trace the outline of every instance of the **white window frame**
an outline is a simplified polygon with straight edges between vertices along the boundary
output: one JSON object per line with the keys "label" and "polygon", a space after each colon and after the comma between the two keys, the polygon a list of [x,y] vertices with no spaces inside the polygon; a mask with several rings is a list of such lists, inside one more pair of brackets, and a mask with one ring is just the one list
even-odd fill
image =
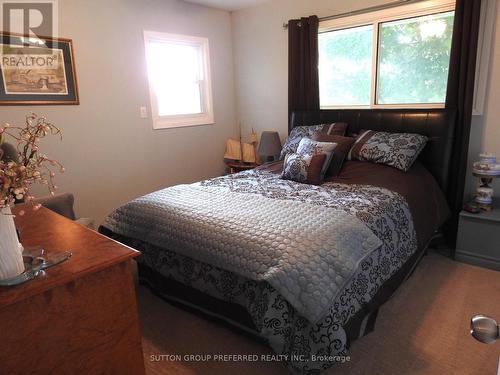
{"label": "white window frame", "polygon": [[319,33],[329,32],[339,30],[363,26],[373,25],[373,43],[374,49],[372,52],[372,74],[369,105],[334,105],[326,106],[322,105],[320,109],[341,109],[345,108],[360,109],[407,108],[407,109],[422,108],[430,109],[433,108],[445,108],[445,103],[397,104],[376,104],[378,66],[379,36],[379,26],[381,23],[446,12],[455,11],[455,0],[429,0],[395,7],[382,10],[329,20],[321,21],[319,25]]}
{"label": "white window frame", "polygon": [[473,115],[483,115],[487,94],[488,78],[491,52],[494,38],[494,34],[495,16],[498,15],[496,0],[483,0],[481,4],[481,13],[478,46],[476,67],[473,111]]}
{"label": "white window frame", "polygon": [[159,115],[158,102],[156,94],[148,71],[148,81],[152,113],[153,125],[153,129],[162,129],[215,124],[213,107],[210,63],[209,42],[208,38],[151,31],[144,31],[144,37],[146,60],[147,67],[147,45],[151,42],[168,42],[191,45],[200,48],[202,64],[203,76],[199,83],[200,87],[202,112],[197,114],[162,116]]}

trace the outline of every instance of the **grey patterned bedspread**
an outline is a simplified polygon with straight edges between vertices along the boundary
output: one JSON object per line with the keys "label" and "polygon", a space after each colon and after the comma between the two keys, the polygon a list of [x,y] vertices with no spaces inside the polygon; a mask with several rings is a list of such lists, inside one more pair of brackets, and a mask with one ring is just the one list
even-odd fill
{"label": "grey patterned bedspread", "polygon": [[[140,241],[145,263],[160,272],[218,298],[241,304],[249,310],[256,326],[277,353],[291,355],[295,354],[336,355],[346,354],[346,336],[341,327],[374,296],[382,284],[394,274],[417,249],[416,235],[408,205],[399,194],[379,187],[327,183],[318,187],[282,180],[275,174],[264,171],[249,171],[244,173],[212,179],[191,185],[170,188],[142,197],[123,206],[108,217],[104,226],[116,234]],[[330,366],[329,361],[289,360],[292,369],[305,373]],[[303,245],[289,246],[301,236],[312,239]],[[356,239],[358,250],[348,246],[349,238]],[[304,272],[303,268],[320,264],[318,269]],[[297,254],[305,250],[308,260]],[[312,248],[312,254],[306,251],[312,241]],[[270,229],[267,236],[262,236],[262,231]],[[255,207],[259,207],[259,215],[255,216]],[[322,291],[316,299],[314,291]],[[214,227],[210,221],[219,223]],[[339,266],[343,262],[349,266]]]}
{"label": "grey patterned bedspread", "polygon": [[232,191],[226,186],[207,186],[197,183],[190,185],[179,185],[155,192],[136,199],[119,208],[106,219],[105,226],[113,232],[133,238],[139,238],[149,243],[215,266],[231,271],[256,281],[266,281],[282,294],[302,315],[314,323],[325,315],[339,292],[353,276],[361,261],[374,250],[381,246],[381,242],[365,224],[354,215],[334,207],[312,204],[298,200],[286,200],[274,199],[258,194],[244,194]]}

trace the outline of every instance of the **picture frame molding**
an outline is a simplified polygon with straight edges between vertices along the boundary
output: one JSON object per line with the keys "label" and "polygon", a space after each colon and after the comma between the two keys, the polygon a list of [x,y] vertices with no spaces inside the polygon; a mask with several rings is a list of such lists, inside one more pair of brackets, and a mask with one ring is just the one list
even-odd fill
{"label": "picture frame molding", "polygon": [[[76,73],[73,43],[73,40],[68,38],[58,38],[43,36],[36,36],[36,38],[49,41],[53,43],[67,43],[69,50],[69,54],[71,69],[71,74],[73,79],[74,95],[74,100],[24,100],[0,100],[0,106],[13,106],[36,105],[80,105],[78,86],[78,82]],[[0,42],[3,37],[32,38],[34,37],[23,34],[0,31]]]}

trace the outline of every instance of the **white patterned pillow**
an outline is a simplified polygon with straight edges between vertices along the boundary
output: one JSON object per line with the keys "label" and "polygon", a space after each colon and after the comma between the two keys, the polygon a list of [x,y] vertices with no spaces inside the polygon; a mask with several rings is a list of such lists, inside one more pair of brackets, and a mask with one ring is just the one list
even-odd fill
{"label": "white patterned pillow", "polygon": [[298,182],[304,183],[307,181],[308,173],[308,169],[312,159],[313,155],[302,155],[295,153],[288,153],[285,157],[281,179],[292,180]]}
{"label": "white patterned pillow", "polygon": [[365,130],[360,133],[351,149],[349,153],[349,160],[369,161],[394,167],[405,172],[408,171],[426,145],[428,138],[422,135],[410,133],[398,133],[378,132],[370,130]]}
{"label": "white patterned pillow", "polygon": [[324,154],[325,158],[323,165],[321,169],[321,177],[323,178],[329,166],[333,156],[335,148],[337,147],[337,143],[331,142],[325,142],[315,141],[311,139],[307,138],[302,138],[297,148],[297,154],[304,155],[315,156],[313,155]]}
{"label": "white patterned pillow", "polygon": [[323,181],[323,177],[321,174],[321,170],[325,160],[326,156],[325,154],[308,155],[293,153],[291,154],[287,154],[285,158],[281,178],[287,180],[292,180],[297,182],[315,185],[320,185]]}
{"label": "white patterned pillow", "polygon": [[316,133],[324,132],[326,133],[329,129],[330,125],[320,124],[322,125],[304,126],[297,126],[292,129],[286,141],[282,148],[280,156],[280,160],[284,160],[285,156],[290,153],[295,153],[300,142],[302,138],[306,137],[310,137]]}

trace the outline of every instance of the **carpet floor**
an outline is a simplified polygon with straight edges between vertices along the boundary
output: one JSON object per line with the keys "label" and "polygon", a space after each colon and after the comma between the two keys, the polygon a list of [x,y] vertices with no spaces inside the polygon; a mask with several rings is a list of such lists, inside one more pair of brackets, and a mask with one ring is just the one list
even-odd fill
{"label": "carpet floor", "polygon": [[[478,313],[488,315],[500,320],[500,272],[480,268],[453,261],[437,254],[432,253],[424,258],[413,275],[380,310],[374,332],[353,343],[350,353],[350,361],[323,372],[327,375],[395,374],[430,375],[462,374],[467,375],[496,375],[500,353],[500,344],[486,345],[476,341],[469,335],[469,324],[471,316]],[[235,362],[205,361],[201,358],[185,358],[185,355],[255,354],[259,356],[273,353],[268,347],[223,325],[175,307],[154,296],[147,288],[138,285],[137,290],[146,369],[148,375],[164,375],[260,374],[264,375],[289,374],[281,362]]]}

